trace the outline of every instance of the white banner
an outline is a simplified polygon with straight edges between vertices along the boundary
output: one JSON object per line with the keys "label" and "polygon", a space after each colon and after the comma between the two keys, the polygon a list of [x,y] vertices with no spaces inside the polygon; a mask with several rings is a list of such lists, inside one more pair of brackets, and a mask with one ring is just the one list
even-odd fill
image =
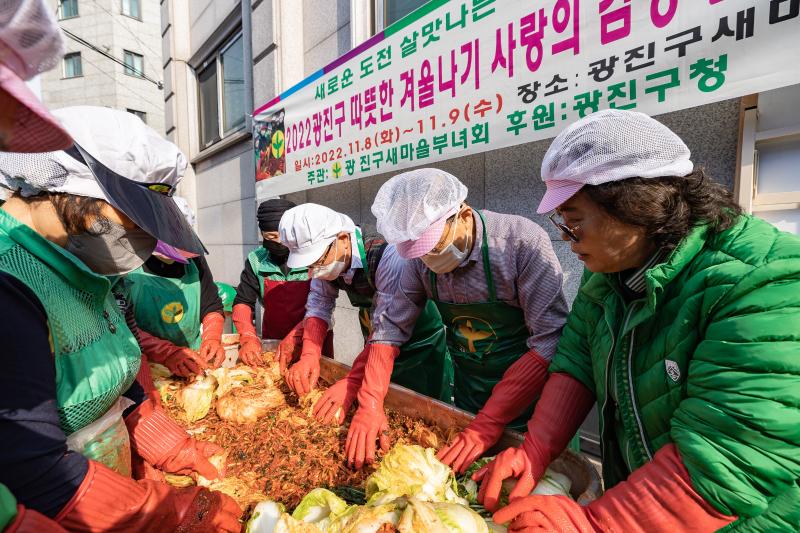
{"label": "white banner", "polygon": [[604,108],[632,109],[654,115],[800,83],[800,0],[434,0],[253,112],[257,197],[264,198],[552,137],[568,124],[588,114]]}

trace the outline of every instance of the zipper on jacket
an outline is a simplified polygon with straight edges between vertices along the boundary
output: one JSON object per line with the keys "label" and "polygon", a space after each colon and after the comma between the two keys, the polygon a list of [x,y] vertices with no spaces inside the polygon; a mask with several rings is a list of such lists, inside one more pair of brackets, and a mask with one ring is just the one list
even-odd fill
{"label": "zipper on jacket", "polygon": [[[627,371],[629,382],[629,387],[631,398],[631,404],[634,414],[637,426],[637,428],[643,448],[647,455],[649,460],[652,460],[652,454],[647,444],[643,426],[638,409],[635,394],[634,383],[632,373],[632,361],[635,337],[635,327],[631,331],[631,335],[627,366]],[[623,330],[623,332],[626,328],[634,307],[637,302],[634,302],[631,307],[631,312],[626,320]]]}
{"label": "zipper on jacket", "polygon": [[609,322],[605,315],[605,308],[603,311],[604,316],[604,320],[609,330],[612,341],[610,349],[607,356],[605,372],[605,391],[603,404],[600,411],[600,419],[603,425],[601,429],[600,442],[601,440],[601,453],[602,455],[603,433],[605,433],[605,427],[606,423],[604,414],[605,412],[609,396],[609,387],[610,365],[612,356],[616,343],[616,336]]}

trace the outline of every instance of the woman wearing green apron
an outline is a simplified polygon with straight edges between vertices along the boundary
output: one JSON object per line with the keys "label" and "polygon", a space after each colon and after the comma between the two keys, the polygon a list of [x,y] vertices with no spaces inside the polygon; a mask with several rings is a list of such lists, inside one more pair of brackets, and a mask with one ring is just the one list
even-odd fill
{"label": "woman wearing green apron", "polygon": [[0,184],[14,193],[0,209],[0,336],[4,341],[0,379],[0,439],[5,445],[0,458],[0,483],[9,489],[19,504],[54,520],[67,531],[115,531],[119,532],[197,530],[238,532],[240,509],[231,498],[202,488],[176,489],[164,483],[130,477],[132,453],[163,472],[218,478],[219,473],[207,458],[221,450],[214,444],[195,440],[147,397],[135,381],[142,353],[112,291],[110,278],[124,275],[139,267],[152,254],[158,239],[193,254],[204,254],[204,247],[184,219],[171,196],[187,165],[183,153],[130,113],[101,107],[80,106],[60,109],[54,113],[76,142],[71,148],[38,154],[0,153]]}
{"label": "woman wearing green apron", "polygon": [[[304,204],[287,212],[280,224],[281,239],[290,248],[289,265],[307,264],[313,280],[307,305],[306,322],[321,330],[330,322],[339,291],[345,291],[352,305],[359,308],[359,321],[366,341],[376,318],[382,315],[396,287],[404,262],[398,255],[395,248],[378,239],[364,240],[361,231],[347,216],[316,204]],[[400,349],[400,354],[391,370],[391,381],[426,395],[452,403],[452,368],[446,346],[444,329],[436,308],[431,304],[426,309],[408,340]],[[315,414],[320,421],[329,422],[336,418],[341,422],[355,397],[353,390],[361,381],[367,354],[366,348],[356,359],[348,376],[330,388],[316,405]],[[308,380],[313,386],[318,374],[318,357],[305,344],[315,345],[316,341],[307,337],[300,361],[291,368],[287,381],[297,390],[306,390]],[[311,363],[308,370],[302,366],[304,356]],[[308,379],[306,372],[315,379]]]}
{"label": "woman wearing green apron", "polygon": [[126,288],[134,309],[136,322],[141,334],[140,344],[143,352],[149,361],[165,365],[173,374],[185,377],[196,374],[207,368],[218,368],[224,360],[225,354],[221,342],[224,320],[222,303],[206,260],[202,256],[184,260],[179,254],[162,254],[157,251],[143,265],[126,276]]}
{"label": "woman wearing green apron", "polygon": [[[391,242],[396,242],[398,251],[407,261],[397,293],[372,338],[373,345],[393,346],[403,342],[407,328],[413,324],[427,299],[435,303],[447,328],[447,342],[455,370],[455,405],[477,415],[470,425],[439,453],[439,459],[461,472],[497,441],[506,427],[519,430],[524,428],[547,377],[547,367],[554,352],[567,311],[562,289],[562,272],[545,231],[529,220],[517,216],[475,211],[465,204],[467,189],[456,177],[436,169],[422,169],[397,175],[382,186],[372,207],[378,223],[378,230]],[[360,458],[360,448],[368,449],[369,444],[356,441],[353,456]],[[360,435],[369,441],[375,426],[373,421]],[[361,398],[368,381],[365,377],[359,396],[360,408],[368,415]]]}

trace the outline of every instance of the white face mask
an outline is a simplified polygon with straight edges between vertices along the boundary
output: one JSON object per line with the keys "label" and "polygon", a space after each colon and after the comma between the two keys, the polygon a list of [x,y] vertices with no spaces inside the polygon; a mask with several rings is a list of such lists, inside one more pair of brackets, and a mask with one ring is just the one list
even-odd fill
{"label": "white face mask", "polygon": [[[327,265],[316,267],[311,267],[309,270],[309,274],[311,278],[329,281],[335,281],[346,269],[346,262],[337,260]],[[338,258],[338,238],[335,245],[335,252]]]}
{"label": "white face mask", "polygon": [[442,274],[451,272],[464,262],[471,247],[471,235],[469,236],[464,251],[455,246],[454,241],[457,234],[457,229],[460,218],[460,211],[456,216],[456,220],[453,226],[453,234],[447,247],[437,254],[427,254],[421,257],[424,264],[432,271],[437,274]]}

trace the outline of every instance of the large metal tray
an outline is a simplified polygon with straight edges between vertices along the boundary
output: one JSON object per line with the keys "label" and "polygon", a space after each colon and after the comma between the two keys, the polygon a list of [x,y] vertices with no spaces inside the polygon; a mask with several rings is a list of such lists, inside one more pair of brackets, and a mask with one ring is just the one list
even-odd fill
{"label": "large metal tray", "polygon": [[[474,417],[471,413],[464,411],[453,406],[415,392],[402,386],[391,384],[384,404],[386,408],[407,416],[418,418],[446,430],[454,428],[460,431],[466,427]],[[599,497],[602,492],[600,477],[596,468],[581,454],[566,450],[563,454],[551,464],[550,468],[569,477],[572,481],[571,494],[579,503],[584,504]],[[324,356],[321,360],[320,378],[329,385],[345,376],[351,367]],[[524,437],[518,432],[506,430],[498,443],[487,454],[493,455],[506,448],[520,446]]]}

